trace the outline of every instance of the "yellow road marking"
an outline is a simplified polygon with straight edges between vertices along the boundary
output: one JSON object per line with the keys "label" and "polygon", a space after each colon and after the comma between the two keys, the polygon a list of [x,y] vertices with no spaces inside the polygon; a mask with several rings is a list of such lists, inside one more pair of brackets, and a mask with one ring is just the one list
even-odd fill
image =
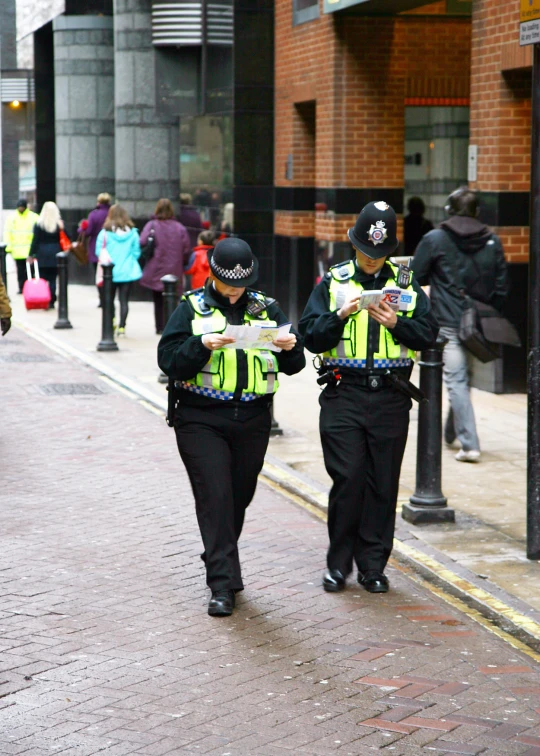
{"label": "yellow road marking", "polygon": [[[410,557],[426,566],[447,582],[469,595],[480,600],[487,606],[510,620],[517,627],[522,628],[535,637],[540,638],[540,626],[533,620],[516,611],[484,590],[477,587],[459,576],[431,557],[394,538],[394,547],[397,552]],[[408,568],[392,559],[392,565],[409,576],[414,581],[512,646],[540,663],[540,654],[496,625],[477,610],[468,606],[465,602],[431,583]],[[322,521],[327,522],[327,514],[306,501],[300,496],[291,492],[286,488],[270,479],[261,473],[259,477],[263,482],[287,498],[293,501]],[[271,465],[273,474],[282,474],[285,479],[290,477],[278,467]],[[311,489],[312,493],[321,494]]]}

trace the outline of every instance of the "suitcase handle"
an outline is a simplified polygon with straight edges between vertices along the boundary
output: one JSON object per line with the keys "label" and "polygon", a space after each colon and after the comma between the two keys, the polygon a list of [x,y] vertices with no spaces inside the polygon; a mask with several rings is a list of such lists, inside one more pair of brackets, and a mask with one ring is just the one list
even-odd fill
{"label": "suitcase handle", "polygon": [[[37,260],[36,261],[35,259],[34,264],[35,280],[40,280],[39,267]],[[32,272],[30,263],[29,263],[27,259],[26,264],[27,272],[27,276],[29,280],[32,280]]]}

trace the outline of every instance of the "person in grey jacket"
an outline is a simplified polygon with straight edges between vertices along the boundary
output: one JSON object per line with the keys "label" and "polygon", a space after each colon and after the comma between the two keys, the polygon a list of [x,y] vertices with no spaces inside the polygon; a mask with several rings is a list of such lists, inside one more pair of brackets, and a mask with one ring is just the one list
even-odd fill
{"label": "person in grey jacket", "polygon": [[473,407],[470,396],[469,380],[471,357],[459,340],[459,327],[465,301],[463,293],[478,301],[491,305],[500,312],[503,308],[508,290],[507,269],[501,240],[484,224],[478,220],[479,202],[477,194],[466,187],[460,187],[449,196],[445,209],[449,216],[440,226],[423,237],[416,250],[411,266],[420,285],[429,285],[433,312],[441,327],[440,334],[448,340],[444,350],[444,379],[448,391],[451,408],[445,426],[445,441],[450,445],[457,439],[462,446],[456,456],[457,461],[478,462],[481,454]]}

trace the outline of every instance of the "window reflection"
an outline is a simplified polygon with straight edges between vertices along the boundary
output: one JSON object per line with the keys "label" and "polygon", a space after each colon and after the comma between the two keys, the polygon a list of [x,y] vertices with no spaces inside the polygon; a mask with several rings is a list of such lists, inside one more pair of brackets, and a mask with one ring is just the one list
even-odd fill
{"label": "window reflection", "polygon": [[207,115],[203,116],[181,118],[180,129],[180,178],[181,194],[190,195],[191,202],[200,216],[202,227],[212,229],[218,238],[234,233],[233,178],[233,148],[232,115]]}

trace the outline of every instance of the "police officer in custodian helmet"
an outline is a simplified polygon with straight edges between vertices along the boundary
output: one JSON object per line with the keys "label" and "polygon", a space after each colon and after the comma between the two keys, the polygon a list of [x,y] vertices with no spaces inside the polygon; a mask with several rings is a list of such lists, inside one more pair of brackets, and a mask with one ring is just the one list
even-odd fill
{"label": "police officer in custodian helmet", "polygon": [[175,382],[174,424],[179,452],[187,470],[194,494],[198,521],[204,546],[203,560],[206,566],[207,583],[212,592],[207,612],[214,616],[228,616],[233,612],[236,592],[243,590],[238,548],[246,508],[253,498],[269,440],[273,396],[278,387],[278,372],[292,375],[303,369],[305,361],[301,340],[294,331],[273,343],[283,351],[226,348],[235,340],[223,335],[227,325],[279,325],[288,322],[276,301],[250,288],[258,277],[258,261],[245,241],[238,238],[229,238],[218,242],[210,256],[210,276],[203,288],[187,292],[167,324],[158,347],[158,365]]}
{"label": "police officer in custodian helmet", "polygon": [[[326,469],[333,481],[329,499],[328,526],[330,541],[322,587],[331,593],[342,590],[355,561],[358,569],[358,581],[368,592],[387,593],[389,586],[384,570],[392,549],[400,469],[407,439],[411,398],[421,398],[420,392],[409,381],[416,351],[429,347],[437,338],[438,326],[430,310],[429,300],[406,267],[393,264],[388,258],[398,247],[395,212],[386,202],[372,202],[364,207],[348,236],[356,252],[356,258],[332,267],[312,293],[300,321],[299,329],[309,350],[319,355],[319,382],[326,386],[320,397],[320,431]],[[384,294],[389,299],[365,308],[368,292],[385,289],[394,289]]]}

